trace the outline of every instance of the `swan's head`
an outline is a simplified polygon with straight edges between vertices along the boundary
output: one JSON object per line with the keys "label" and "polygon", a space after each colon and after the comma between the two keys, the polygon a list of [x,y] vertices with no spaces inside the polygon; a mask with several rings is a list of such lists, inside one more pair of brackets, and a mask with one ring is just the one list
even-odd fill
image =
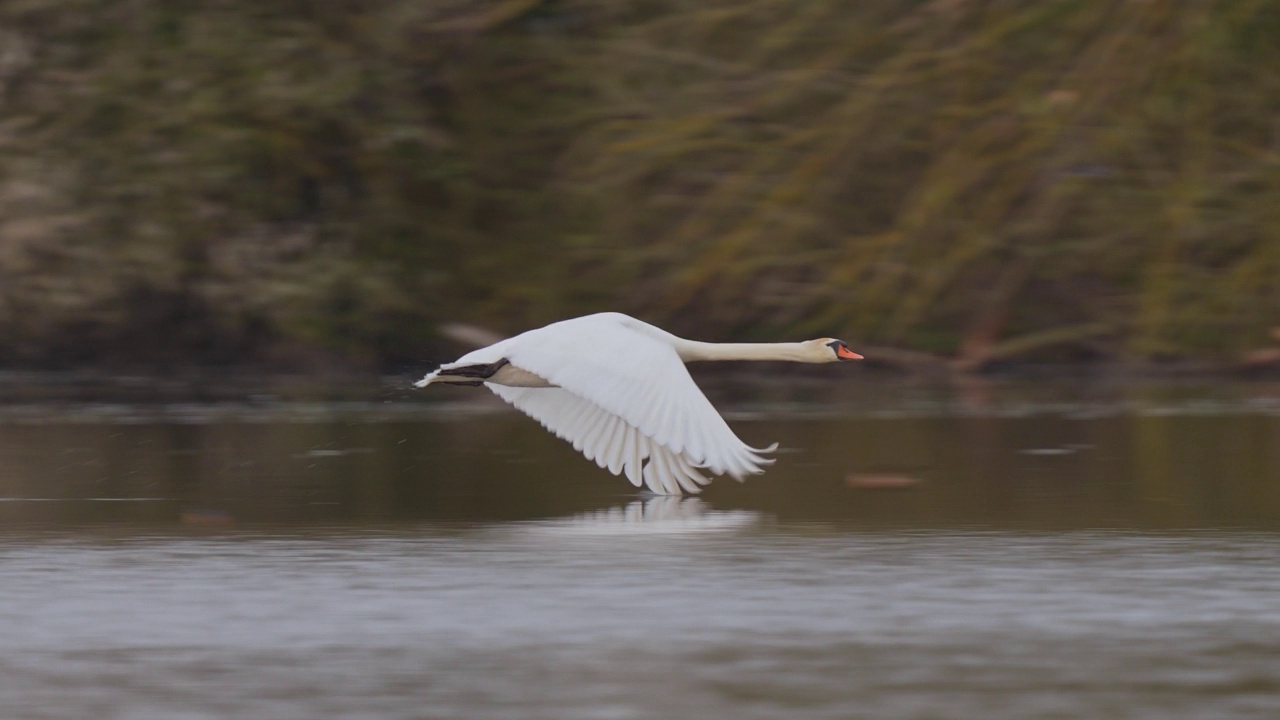
{"label": "swan's head", "polygon": [[810,347],[815,362],[831,362],[861,360],[863,356],[852,351],[845,342],[832,338],[820,338],[804,343]]}

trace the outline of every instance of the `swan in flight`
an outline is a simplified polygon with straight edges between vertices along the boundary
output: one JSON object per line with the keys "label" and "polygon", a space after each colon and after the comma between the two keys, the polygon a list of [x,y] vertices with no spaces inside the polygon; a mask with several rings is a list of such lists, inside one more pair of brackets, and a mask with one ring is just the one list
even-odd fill
{"label": "swan in flight", "polygon": [[508,403],[528,415],[600,466],[662,496],[696,492],[711,480],[699,471],[742,478],[760,472],[774,460],[762,457],[778,446],[759,449],[746,445],[733,432],[696,385],[683,363],[716,360],[765,360],[822,363],[862,359],[842,341],[830,338],[785,343],[710,343],[687,340],[621,313],[601,313],[557,322],[470,352],[455,362],[444,364],[415,384],[419,389],[435,383],[476,386],[484,385]]}

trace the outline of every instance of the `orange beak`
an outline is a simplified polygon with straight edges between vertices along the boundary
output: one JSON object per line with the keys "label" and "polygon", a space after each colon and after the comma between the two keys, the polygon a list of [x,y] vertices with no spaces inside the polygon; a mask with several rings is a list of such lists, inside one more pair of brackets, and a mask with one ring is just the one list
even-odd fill
{"label": "orange beak", "polygon": [[845,345],[840,345],[837,349],[837,356],[842,359],[849,360],[859,360],[863,359],[863,356],[850,350]]}

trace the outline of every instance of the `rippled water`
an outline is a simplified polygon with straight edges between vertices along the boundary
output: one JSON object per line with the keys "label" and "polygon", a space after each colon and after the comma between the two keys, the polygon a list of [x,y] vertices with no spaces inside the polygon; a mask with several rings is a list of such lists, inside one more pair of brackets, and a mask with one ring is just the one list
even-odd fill
{"label": "rippled water", "polygon": [[748,441],[781,440],[785,451],[771,472],[742,485],[718,480],[701,500],[642,499],[524,419],[490,406],[316,405],[10,406],[0,426],[0,716],[16,718],[1271,718],[1280,715],[1280,422],[1265,385],[1236,395],[1046,403],[1020,392],[986,401],[911,398],[851,411],[815,404],[731,404],[732,423]]}

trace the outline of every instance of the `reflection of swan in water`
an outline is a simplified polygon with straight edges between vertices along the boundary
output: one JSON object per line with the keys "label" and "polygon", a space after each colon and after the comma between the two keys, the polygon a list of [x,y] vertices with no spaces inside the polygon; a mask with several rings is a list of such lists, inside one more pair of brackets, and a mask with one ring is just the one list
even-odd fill
{"label": "reflection of swan in water", "polygon": [[569,535],[612,535],[669,533],[674,534],[720,532],[730,532],[749,528],[759,523],[763,517],[759,512],[743,510],[722,511],[714,510],[706,503],[698,499],[673,496],[656,496],[643,500],[637,500],[621,506],[527,524],[526,529],[542,534]]}

